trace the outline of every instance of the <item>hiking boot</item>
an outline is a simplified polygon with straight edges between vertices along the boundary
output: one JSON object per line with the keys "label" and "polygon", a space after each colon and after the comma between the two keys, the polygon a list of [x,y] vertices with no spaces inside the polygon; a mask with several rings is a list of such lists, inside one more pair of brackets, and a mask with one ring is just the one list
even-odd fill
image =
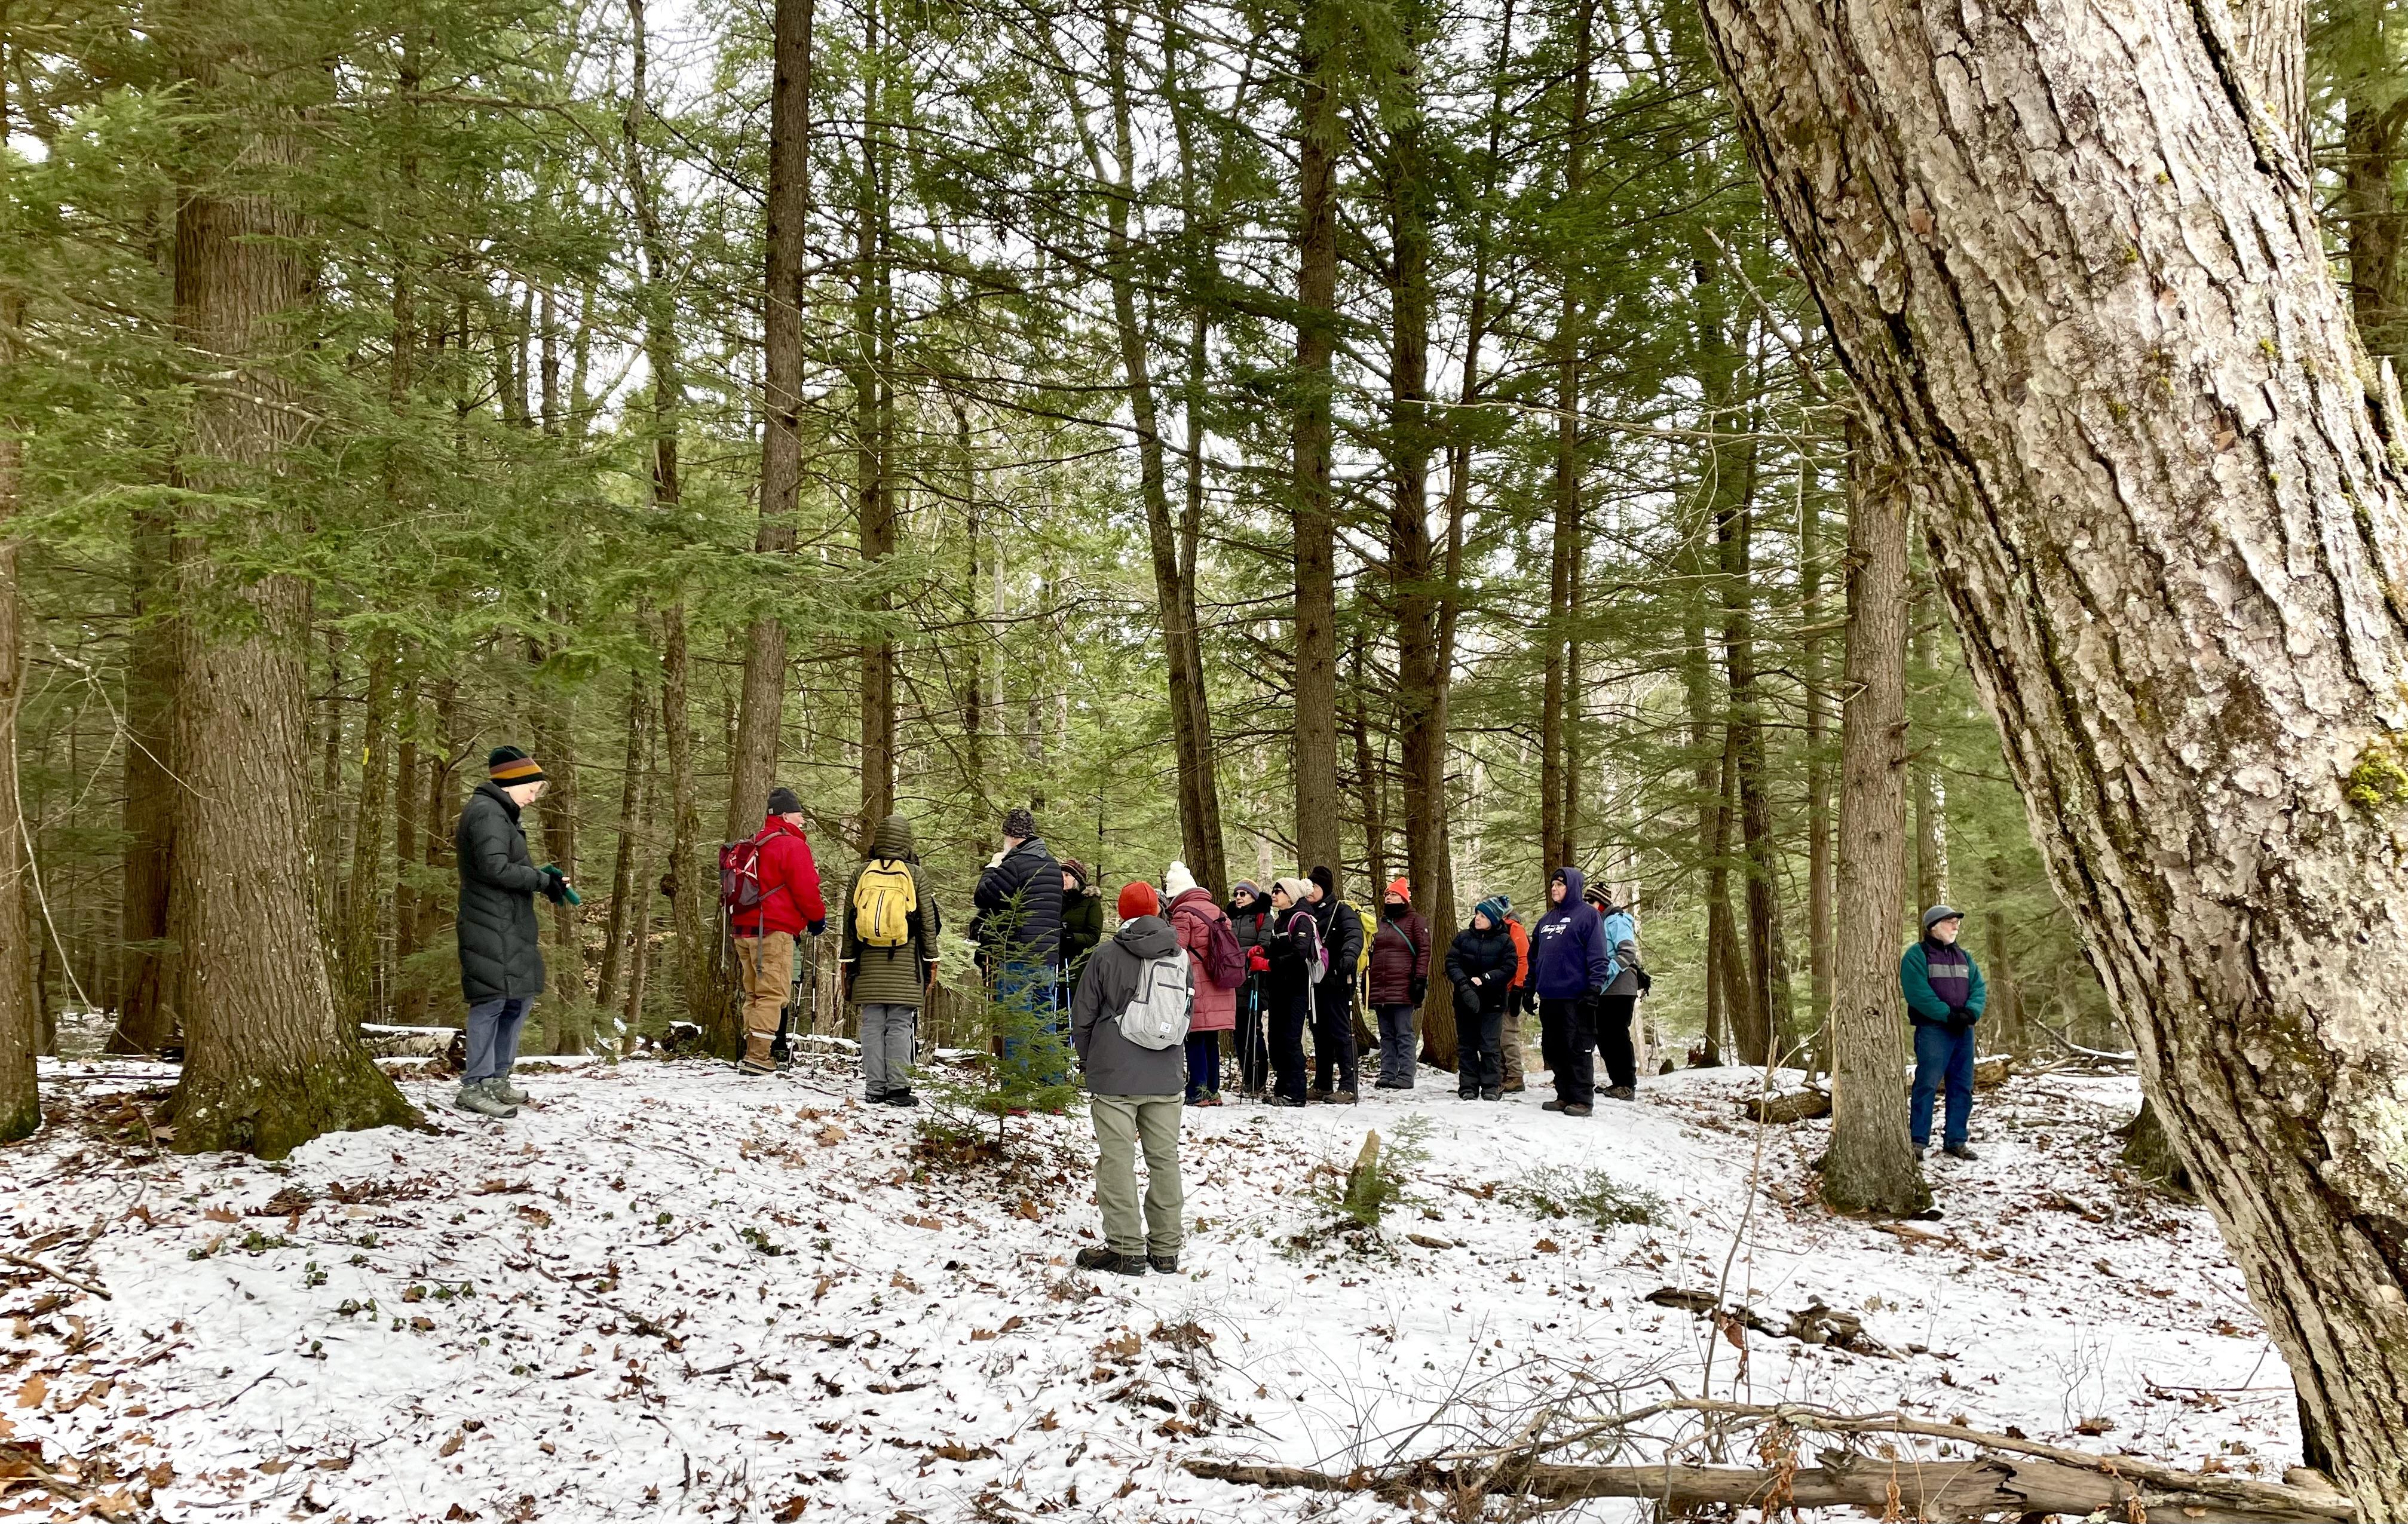
{"label": "hiking boot", "polygon": [[1218,1107],[1225,1104],[1222,1095],[1214,1090],[1202,1095],[1189,1104],[1197,1107]]}
{"label": "hiking boot", "polygon": [[1350,1089],[1332,1091],[1328,1098],[1331,1104],[1359,1104],[1358,1091]]}
{"label": "hiking boot", "polygon": [[1268,1104],[1273,1107],[1293,1108],[1301,1108],[1307,1105],[1307,1101],[1274,1094],[1268,1098]]}
{"label": "hiking boot", "polygon": [[907,1087],[888,1090],[882,1099],[882,1104],[892,1107],[904,1108],[917,1107],[919,1100],[915,1093]]}
{"label": "hiking boot", "polygon": [[1325,1089],[1314,1087],[1307,1090],[1305,1101],[1307,1104],[1328,1104],[1331,1099],[1331,1092]]}
{"label": "hiking boot", "polygon": [[865,1090],[863,1096],[863,1104],[872,1105],[883,1104],[889,1092],[884,1090],[873,1091]]}
{"label": "hiking boot", "polygon": [[1970,1161],[1977,1161],[1979,1156],[1963,1142],[1945,1146],[1942,1151],[1947,1156]]}
{"label": "hiking boot", "polygon": [[516,1116],[517,1108],[502,1100],[493,1092],[491,1080],[481,1080],[462,1084],[453,1103],[457,1109],[496,1119],[509,1119]]}
{"label": "hiking boot", "polygon": [[1608,1088],[1603,1093],[1608,1098],[1620,1101],[1635,1101],[1635,1087],[1618,1085]]}
{"label": "hiking boot", "polygon": [[1458,1091],[1458,1099],[1465,1102],[1475,1101],[1481,1098],[1481,1092],[1476,1090],[1463,1090]]}
{"label": "hiking boot", "polygon": [[1179,1256],[1175,1253],[1162,1255],[1150,1253],[1146,1257],[1147,1263],[1154,1274],[1175,1275],[1180,1273]]}
{"label": "hiking boot", "polygon": [[1526,1083],[1517,1080],[1507,1084],[1502,1087],[1503,1091],[1507,1093],[1520,1093],[1526,1090]]}
{"label": "hiking boot", "polygon": [[1148,1271],[1148,1260],[1142,1255],[1125,1255],[1107,1247],[1091,1247],[1078,1251],[1074,1262],[1078,1268],[1092,1271],[1107,1271],[1126,1275],[1143,1275]]}
{"label": "hiking boot", "polygon": [[1503,1094],[1502,1089],[1497,1088],[1484,1088],[1480,1091],[1479,1098],[1486,1102],[1501,1102]]}
{"label": "hiking boot", "polygon": [[1918,1161],[1925,1160],[1927,1153],[1927,1144],[1916,1143],[1912,1146],[1914,1156]]}
{"label": "hiking boot", "polygon": [[748,1054],[738,1061],[736,1066],[738,1074],[747,1076],[758,1076],[773,1075],[777,1072],[773,1060],[756,1059]]}
{"label": "hiking boot", "polygon": [[1542,1110],[1553,1112],[1559,1112],[1565,1110],[1565,1104],[1560,1100],[1548,1100],[1542,1104]]}
{"label": "hiking boot", "polygon": [[1383,1078],[1375,1081],[1374,1088],[1381,1090],[1390,1090],[1410,1088],[1387,1079]]}
{"label": "hiking boot", "polygon": [[494,1076],[486,1082],[490,1091],[510,1107],[522,1106],[529,1103],[530,1097],[509,1083],[508,1075]]}
{"label": "hiking boot", "polygon": [[1562,1106],[1561,1111],[1564,1116],[1575,1118],[1587,1118],[1593,1114],[1593,1106],[1586,1104],[1574,1104]]}

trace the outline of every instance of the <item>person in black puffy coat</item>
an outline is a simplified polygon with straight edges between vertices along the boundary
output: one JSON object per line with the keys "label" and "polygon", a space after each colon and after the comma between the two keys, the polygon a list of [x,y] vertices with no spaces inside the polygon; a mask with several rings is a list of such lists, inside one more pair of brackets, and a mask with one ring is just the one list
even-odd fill
{"label": "person in black puffy coat", "polygon": [[1512,987],[1519,964],[1519,953],[1504,922],[1506,906],[1492,897],[1476,905],[1470,926],[1455,935],[1445,960],[1445,972],[1454,988],[1458,1046],[1459,1098],[1501,1101],[1504,1015],[1514,998]]}
{"label": "person in black puffy coat", "polygon": [[548,781],[539,764],[517,747],[503,746],[489,753],[489,776],[466,801],[454,834],[460,886],[455,926],[466,1018],[466,1061],[457,1103],[463,1109],[497,1118],[511,1117],[524,1097],[508,1085],[524,1019],[546,983],[534,896],[540,893],[557,904],[566,896],[566,880],[557,869],[534,867],[520,818],[522,809],[542,795]]}

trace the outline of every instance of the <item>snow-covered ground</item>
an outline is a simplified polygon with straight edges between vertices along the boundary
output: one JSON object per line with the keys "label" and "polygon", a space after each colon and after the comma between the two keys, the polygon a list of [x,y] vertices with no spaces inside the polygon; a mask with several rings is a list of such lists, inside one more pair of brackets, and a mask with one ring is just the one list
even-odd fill
{"label": "snow-covered ground", "polygon": [[[1976,1107],[1978,1163],[1935,1161],[1941,1220],[1885,1228],[1834,1218],[1804,1198],[1824,1125],[1759,1129],[1736,1114],[1761,1077],[1730,1069],[1670,1075],[1585,1121],[1542,1113],[1541,1088],[1495,1105],[1457,1102],[1447,1075],[1350,1107],[1191,1109],[1183,1141],[1190,1232],[1182,1275],[1129,1279],[1068,1268],[1096,1231],[1083,1117],[1015,1120],[1005,1164],[916,1162],[918,1113],[861,1105],[833,1069],[746,1081],[708,1061],[642,1061],[518,1075],[538,1103],[504,1125],[440,1110],[446,1082],[404,1080],[440,1131],[324,1137],[282,1163],[154,1152],[134,1096],[161,1090],[172,1071],[108,1060],[45,1068],[51,1125],[0,1155],[7,1251],[109,1290],[111,1301],[0,1261],[0,1440],[38,1441],[86,1502],[7,1481],[0,1507],[192,1520],[315,1516],[345,1521],[726,1517],[884,1520],[1400,1518],[1392,1503],[1198,1481],[1177,1462],[1207,1454],[1338,1467],[1419,1452],[1587,1377],[1641,1398],[1686,1393],[1885,1409],[2278,1478],[2298,1446],[2287,1381],[2205,1216],[2120,1180],[2109,1131],[2138,1104],[2131,1080],[2056,1074],[2014,1080]],[[1419,1116],[1427,1154],[1377,1245],[1327,1234],[1314,1170],[1352,1162],[1368,1128],[1390,1137]],[[1703,1319],[1642,1300],[1664,1286],[1719,1290],[1776,1318],[1816,1299],[1856,1312],[1898,1360],[1751,1333],[1743,1355]],[[1591,1172],[1662,1199],[1663,1221],[1602,1229],[1533,1210],[1516,1187],[1542,1169]],[[1598,1503],[1578,1517],[1622,1518],[1638,1505]]]}

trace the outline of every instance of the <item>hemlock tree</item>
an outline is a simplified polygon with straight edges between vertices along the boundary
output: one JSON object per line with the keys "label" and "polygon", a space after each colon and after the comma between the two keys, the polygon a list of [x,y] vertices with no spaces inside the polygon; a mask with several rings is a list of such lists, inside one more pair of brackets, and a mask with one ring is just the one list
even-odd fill
{"label": "hemlock tree", "polygon": [[292,571],[248,569],[288,554],[286,512],[278,508],[280,464],[299,425],[286,326],[312,295],[306,225],[277,179],[300,165],[302,101],[279,98],[326,77],[301,65],[311,33],[303,23],[262,27],[255,13],[193,6],[176,16],[181,68],[197,99],[222,103],[211,130],[225,136],[194,162],[226,165],[186,186],[176,213],[175,321],[196,375],[222,375],[236,384],[197,388],[190,409],[190,451],[181,465],[175,577],[182,612],[173,745],[186,788],[171,874],[170,934],[180,949],[179,1009],[186,1030],[187,1063],[168,1104],[179,1152],[242,1147],[274,1159],[323,1132],[420,1120],[340,1018],[322,955],[308,847],[310,813],[297,760],[307,751],[305,645],[311,593]]}
{"label": "hemlock tree", "polygon": [[2330,271],[2295,136],[2299,11],[2131,0],[2014,11],[1927,9],[1888,0],[1705,0],[1704,12],[1753,161],[1885,443],[1928,485],[1933,564],[2059,891],[2141,1055],[2143,1076],[2300,1385],[2303,1427],[2368,1517],[2408,1514],[2408,1071],[2396,992],[2408,971],[2408,855],[2400,833],[2408,802],[2408,531],[2399,391],[2387,368],[2369,364]]}
{"label": "hemlock tree", "polygon": [[1901,1215],[1926,1209],[1932,1198],[1912,1154],[1905,1096],[1899,1084],[1902,999],[1898,972],[1897,909],[1904,888],[1905,768],[1904,660],[1908,546],[1905,485],[1893,463],[1880,461],[1860,430],[1849,461],[1849,541],[1836,905],[1835,990],[1827,1018],[1832,1073],[1833,1130],[1823,1167],[1822,1196],[1840,1209]]}

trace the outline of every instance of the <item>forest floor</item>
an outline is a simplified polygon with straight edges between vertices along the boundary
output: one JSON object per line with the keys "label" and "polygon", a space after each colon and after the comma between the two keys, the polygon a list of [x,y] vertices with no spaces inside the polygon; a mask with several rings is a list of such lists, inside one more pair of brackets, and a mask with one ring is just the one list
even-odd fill
{"label": "forest floor", "polygon": [[[1178,1463],[1203,1455],[1345,1468],[1516,1425],[1531,1404],[1582,1389],[1902,1408],[1933,1420],[2278,1477],[2298,1451],[2289,1386],[2206,1215],[2127,1179],[2111,1132],[2138,1104],[2131,1079],[2064,1073],[2020,1077],[1980,1097],[1973,1162],[1935,1161],[1939,1219],[1886,1228],[1832,1217],[1805,1195],[1825,1124],[1760,1129],[1736,1115],[1761,1077],[1735,1070],[1679,1073],[1583,1121],[1541,1112],[1540,1088],[1493,1105],[1457,1102],[1448,1075],[1345,1108],[1190,1110],[1183,1145],[1191,1231],[1182,1275],[1129,1279],[1066,1268],[1096,1232],[1083,1117],[1015,1119],[1003,1161],[914,1158],[926,1112],[862,1106],[830,1062],[752,1082],[708,1061],[665,1060],[519,1075],[537,1103],[505,1125],[441,1110],[450,1082],[404,1076],[437,1130],[327,1136],[281,1163],[161,1152],[144,1117],[173,1070],[114,1060],[45,1066],[49,1125],[0,1156],[0,1516],[373,1521],[698,1517],[886,1520],[1404,1518],[1392,1503],[1198,1481]],[[1895,1360],[1752,1333],[1738,1350],[1704,1318],[1642,1300],[1664,1286],[1715,1290],[1779,1317],[1813,1299],[1856,1312]],[[1325,1191],[1373,1128],[1426,1148],[1378,1236],[1334,1232]],[[1604,1186],[1659,1199],[1662,1221],[1601,1227],[1547,1209]],[[59,1480],[49,1489],[22,1478],[31,1441]],[[1638,1503],[1588,1503],[1577,1517],[1638,1517]],[[30,1270],[29,1260],[110,1292],[111,1300]]]}

